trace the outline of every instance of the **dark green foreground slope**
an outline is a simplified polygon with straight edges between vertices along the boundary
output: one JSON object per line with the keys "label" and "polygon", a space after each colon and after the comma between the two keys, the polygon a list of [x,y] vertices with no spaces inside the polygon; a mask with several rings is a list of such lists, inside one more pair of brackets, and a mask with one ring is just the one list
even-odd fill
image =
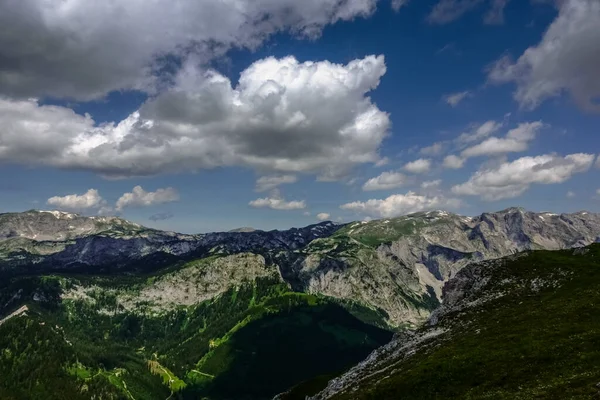
{"label": "dark green foreground slope", "polygon": [[[385,357],[356,375],[345,389],[320,398],[357,400],[372,399],[581,399],[600,398],[600,301],[600,245],[593,245],[585,250],[549,252],[539,251],[501,262],[469,266],[460,273],[461,278],[472,282],[462,288],[466,295],[435,326],[423,328],[418,334],[442,330],[446,332],[423,342],[412,356],[402,352]],[[473,282],[482,283],[478,290]]]}
{"label": "dark green foreground slope", "polygon": [[[340,305],[326,298],[292,292],[277,280],[262,279],[245,283],[211,300],[163,314],[118,311],[114,297],[104,287],[134,287],[138,278],[126,277],[103,278],[85,277],[47,276],[14,278],[0,287],[0,304],[29,305],[27,315],[13,317],[0,327],[0,399],[167,399],[266,399],[295,385],[320,375],[338,373],[354,364],[391,338],[389,331],[362,322]],[[61,300],[61,292],[71,285],[81,283],[97,285],[94,301]],[[357,309],[356,313],[370,314],[368,310]]]}

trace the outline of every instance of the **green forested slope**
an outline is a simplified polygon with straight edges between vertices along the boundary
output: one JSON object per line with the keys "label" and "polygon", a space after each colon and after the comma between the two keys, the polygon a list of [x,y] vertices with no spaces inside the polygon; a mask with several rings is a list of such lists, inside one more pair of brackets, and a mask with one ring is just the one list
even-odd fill
{"label": "green forested slope", "polygon": [[[346,307],[327,298],[292,292],[277,279],[260,279],[243,283],[215,298],[196,305],[158,313],[139,305],[134,310],[125,310],[117,304],[115,293],[134,289],[148,278],[122,276],[97,278],[88,276],[55,276],[19,277],[5,282],[0,289],[0,305],[9,304],[3,313],[26,303],[30,309],[26,315],[14,317],[0,326],[0,399],[65,399],[92,398],[163,399],[168,398],[246,399],[266,399],[301,382],[323,374],[338,373],[359,361],[375,348],[389,341],[391,332],[365,323],[349,312],[374,320],[380,319],[369,310],[358,306]],[[61,294],[78,285],[94,286],[91,298],[61,299]]]}

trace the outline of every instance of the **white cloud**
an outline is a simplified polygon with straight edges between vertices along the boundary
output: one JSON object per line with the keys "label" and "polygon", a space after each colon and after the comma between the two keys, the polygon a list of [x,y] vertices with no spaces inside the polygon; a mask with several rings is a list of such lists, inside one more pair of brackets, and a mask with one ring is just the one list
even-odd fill
{"label": "white cloud", "polygon": [[566,195],[567,198],[574,198],[576,197],[576,193],[572,191],[568,191]]}
{"label": "white cloud", "polygon": [[528,147],[527,142],[510,139],[492,137],[477,145],[465,149],[461,154],[462,158],[467,158],[487,155],[504,154],[512,152],[520,152],[525,151]]}
{"label": "white cloud", "polygon": [[[485,0],[440,0],[432,10],[427,19],[430,23],[437,24],[446,24],[457,20],[467,13],[477,8]],[[510,0],[488,0],[491,4],[489,10],[484,14],[483,23],[490,25],[499,25],[504,23],[504,9]]]}
{"label": "white cloud", "polygon": [[407,5],[409,0],[392,0],[392,7],[394,11],[399,11],[403,6]]}
{"label": "white cloud", "polygon": [[271,193],[269,197],[261,198],[254,200],[249,203],[250,206],[256,208],[269,208],[275,210],[297,210],[306,208],[306,204],[304,200],[300,201],[287,201],[283,198],[278,190],[274,189]]}
{"label": "white cloud", "polygon": [[444,151],[444,147],[445,147],[443,142],[436,142],[430,146],[422,148],[420,151],[420,154],[428,156],[435,156],[440,154]]}
{"label": "white cloud", "polygon": [[534,139],[538,131],[542,129],[545,125],[540,121],[528,123],[521,123],[518,127],[510,130],[504,138],[491,137],[480,143],[464,150],[461,154],[462,158],[467,158],[487,155],[490,156],[504,154],[514,152],[521,152],[527,150],[528,146],[528,142]]}
{"label": "white cloud", "polygon": [[459,92],[450,94],[443,96],[443,100],[449,105],[452,107],[456,107],[457,106],[465,99],[471,95],[472,94],[468,91],[462,91],[464,92]]}
{"label": "white cloud", "polygon": [[387,190],[400,187],[408,183],[410,180],[407,176],[401,173],[392,171],[387,171],[374,178],[369,179],[363,186],[363,191]]}
{"label": "white cloud", "polygon": [[556,155],[545,155],[534,157],[523,157],[511,162],[506,162],[496,167],[477,171],[467,182],[453,187],[452,192],[457,195],[466,195],[479,196],[486,200],[494,200],[517,197],[523,193],[533,184],[553,184],[565,182],[575,174],[588,171],[594,162],[595,156],[591,154],[576,153],[563,157]]}
{"label": "white cloud", "polygon": [[141,1],[137,0],[89,1],[36,0],[0,1],[0,57],[2,64],[0,71],[0,94],[24,98],[49,96],[84,99],[99,98],[114,90],[133,89],[149,90],[157,85],[155,77],[157,71],[169,65],[164,56],[200,58],[203,63],[221,55],[231,48],[255,48],[274,33],[286,31],[298,36],[317,37],[325,26],[340,21],[369,16],[374,12],[377,0],[202,0],[180,0],[175,3],[168,0]]}
{"label": "white cloud", "polygon": [[600,196],[600,188],[596,190],[596,194]]}
{"label": "white cloud", "polygon": [[89,189],[87,192],[81,195],[73,194],[62,196],[55,196],[48,199],[47,204],[62,210],[79,211],[85,211],[93,209],[99,209],[105,206],[106,202],[100,195],[97,189]]}
{"label": "white cloud", "polygon": [[106,205],[101,207],[100,208],[97,213],[98,215],[103,216],[109,216],[114,214],[115,212],[115,210],[110,206]]}
{"label": "white cloud", "polygon": [[490,25],[502,25],[504,22],[504,10],[510,0],[492,0],[492,5],[488,12],[484,15],[484,23]]}
{"label": "white cloud", "polygon": [[417,174],[425,173],[429,171],[431,167],[431,160],[427,159],[417,159],[417,160],[410,162],[405,165],[404,165],[403,169],[409,172]]}
{"label": "white cloud", "polygon": [[311,216],[311,212],[307,211],[306,211],[302,214],[305,216]]}
{"label": "white cloud", "polygon": [[13,101],[0,97],[0,145],[0,161],[28,164],[46,163],[60,166],[66,149],[73,145],[73,141],[81,134],[87,132],[91,134],[95,131],[94,122],[90,117],[78,115],[68,108],[53,106],[39,106],[36,100],[20,101]]}
{"label": "white cloud", "polygon": [[325,221],[330,220],[331,217],[330,214],[326,213],[320,213],[316,216],[319,221]]}
{"label": "white cloud", "polygon": [[443,167],[450,169],[459,169],[463,167],[466,160],[458,156],[454,155],[450,155],[446,157],[445,157],[443,161]]}
{"label": "white cloud", "polygon": [[374,164],[376,168],[377,167],[381,167],[386,165],[389,164],[390,160],[388,157],[383,157]]}
{"label": "white cloud", "polygon": [[585,109],[600,112],[600,105],[597,101],[600,95],[600,2],[596,0],[566,0],[561,2],[559,14],[544,34],[540,43],[529,48],[514,62],[508,57],[504,57],[495,63],[489,72],[489,80],[498,83],[515,82],[517,86],[514,96],[521,106],[529,109],[537,107],[543,101],[560,95],[564,92],[569,92],[576,102]]}
{"label": "white cloud", "polygon": [[265,176],[261,177],[256,181],[256,185],[255,190],[258,192],[262,192],[274,189],[283,184],[291,184],[297,182],[297,177],[294,175],[274,175],[270,176]]}
{"label": "white cloud", "polygon": [[229,79],[213,71],[204,71],[189,63],[180,71],[171,89],[151,99],[119,124],[107,124],[96,127],[92,118],[78,115],[66,107],[40,106],[35,100],[15,101],[0,98],[0,161],[48,165],[63,168],[92,170],[111,177],[139,176],[226,166],[248,166],[262,173],[287,174],[301,172],[318,174],[321,180],[335,180],[346,175],[353,166],[363,163],[374,163],[380,160],[378,150],[390,127],[389,116],[374,105],[366,94],[377,86],[386,69],[383,57],[370,56],[344,65],[333,64],[326,61],[299,63],[293,56],[282,59],[269,58],[255,62],[241,74],[237,87],[233,88]]}
{"label": "white cloud", "polygon": [[529,141],[534,140],[536,136],[538,131],[542,129],[545,125],[540,121],[534,121],[536,122],[523,123],[519,124],[516,128],[509,130],[506,136],[508,139],[512,139],[520,141]]}
{"label": "white cloud", "polygon": [[176,190],[170,187],[158,189],[154,192],[146,192],[140,185],[133,188],[132,192],[124,193],[118,200],[116,204],[116,210],[121,211],[127,207],[144,207],[178,201],[180,197]]}
{"label": "white cloud", "polygon": [[397,194],[390,196],[385,199],[372,199],[365,202],[355,202],[342,205],[341,209],[351,211],[371,217],[382,218],[390,218],[421,211],[439,208],[455,208],[460,205],[460,201],[456,199],[450,199],[440,196],[430,197],[417,194],[413,192],[409,192],[406,194]]}
{"label": "white cloud", "polygon": [[457,142],[463,144],[474,142],[485,138],[498,131],[503,125],[503,123],[491,120],[479,125],[474,125],[471,131],[463,133],[456,139]]}
{"label": "white cloud", "polygon": [[470,11],[480,4],[484,0],[440,0],[434,7],[427,18],[428,22],[434,24],[446,24],[454,21],[460,18],[466,13]]}
{"label": "white cloud", "polygon": [[439,187],[441,185],[442,181],[438,179],[438,180],[429,181],[425,181],[421,183],[421,188],[424,189],[431,189]]}

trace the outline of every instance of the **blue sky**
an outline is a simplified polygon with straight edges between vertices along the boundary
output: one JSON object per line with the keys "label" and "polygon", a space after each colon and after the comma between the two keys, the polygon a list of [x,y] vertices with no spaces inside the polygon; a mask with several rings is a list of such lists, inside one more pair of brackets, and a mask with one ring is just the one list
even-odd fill
{"label": "blue sky", "polygon": [[337,221],[392,217],[421,210],[442,209],[471,215],[518,205],[536,211],[571,212],[581,210],[600,211],[600,135],[600,3],[594,0],[535,1],[499,0],[409,0],[394,10],[390,1],[362,0],[289,1],[209,0],[202,7],[188,0],[173,8],[167,0],[143,8],[135,1],[96,5],[75,1],[65,3],[28,0],[16,6],[0,5],[0,24],[8,27],[0,36],[0,212],[56,208],[88,215],[117,214],[148,226],[184,232],[222,231],[244,226],[273,230],[306,225],[325,219]]}

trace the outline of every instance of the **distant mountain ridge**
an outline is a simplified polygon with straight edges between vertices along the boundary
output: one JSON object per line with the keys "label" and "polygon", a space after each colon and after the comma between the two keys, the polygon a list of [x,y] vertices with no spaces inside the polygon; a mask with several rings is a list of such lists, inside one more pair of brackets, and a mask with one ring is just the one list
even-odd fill
{"label": "distant mountain ridge", "polygon": [[197,258],[216,251],[231,254],[257,250],[261,252],[282,249],[296,249],[304,246],[314,239],[331,234],[340,226],[328,222],[282,231],[227,232],[192,235],[156,230],[116,217],[85,217],[75,214],[56,211],[33,211],[0,214],[0,271],[14,270],[24,266],[34,267],[38,270],[91,268],[98,267],[98,272],[108,266],[114,271],[144,268],[143,263],[160,267],[176,261]]}
{"label": "distant mountain ridge", "polygon": [[[91,272],[148,271],[185,261],[216,255],[225,256],[247,253],[263,256],[266,268],[272,268],[296,291],[325,295],[347,301],[353,301],[384,312],[390,325],[418,326],[440,302],[442,286],[468,263],[501,257],[525,250],[547,249],[552,250],[583,246],[600,240],[600,215],[583,211],[571,214],[540,213],[528,212],[521,208],[510,208],[505,210],[468,217],[442,211],[421,212],[401,217],[340,225],[329,222],[281,231],[228,232],[190,235],[155,230],[115,217],[87,217],[61,212],[30,211],[23,213],[0,214],[0,272],[70,270]],[[241,268],[233,262],[227,264],[229,269]]]}
{"label": "distant mountain ridge", "polygon": [[115,233],[120,232],[133,234],[144,230],[151,231],[151,229],[145,228],[138,224],[116,217],[101,216],[95,217],[85,217],[78,214],[59,211],[45,211],[32,210],[21,213],[6,213],[0,214],[0,241],[16,237],[39,241],[58,241],[71,240],[92,235]]}

